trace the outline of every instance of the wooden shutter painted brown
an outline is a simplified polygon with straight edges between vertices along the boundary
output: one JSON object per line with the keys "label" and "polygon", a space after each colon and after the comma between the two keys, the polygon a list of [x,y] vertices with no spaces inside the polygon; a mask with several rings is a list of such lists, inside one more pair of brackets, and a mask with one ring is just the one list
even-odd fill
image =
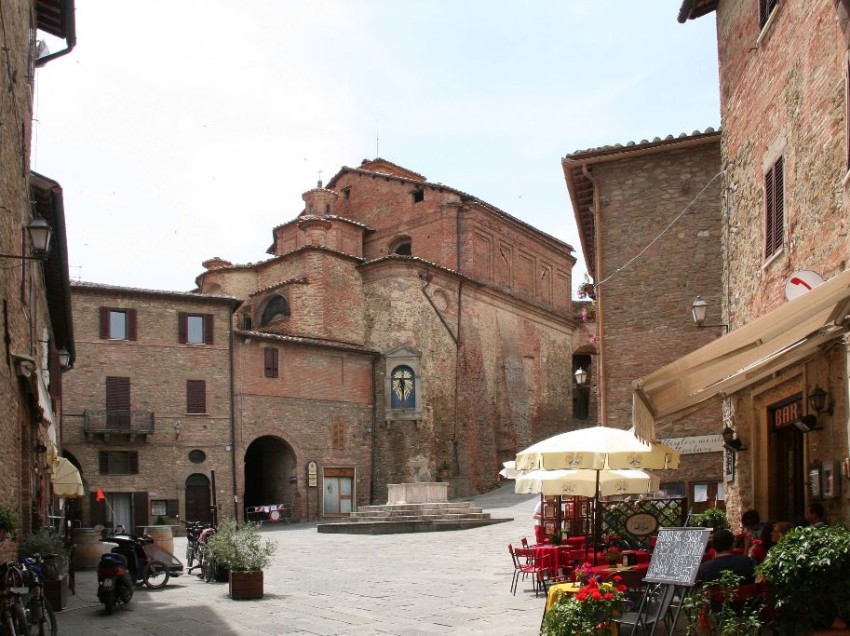
{"label": "wooden shutter painted brown", "polygon": [[90,495],[90,518],[91,526],[93,527],[97,525],[105,525],[106,521],[106,501],[97,501],[97,493],[93,491]]}
{"label": "wooden shutter painted brown", "polygon": [[211,314],[206,314],[203,316],[204,320],[204,344],[213,344],[214,340],[213,327],[214,323],[213,318],[215,317]]}
{"label": "wooden shutter painted brown", "polygon": [[99,466],[99,473],[105,475],[109,475],[109,455],[108,451],[104,451],[100,450],[98,454]]}
{"label": "wooden shutter painted brown", "polygon": [[99,335],[100,339],[109,339],[110,333],[110,308],[101,306],[99,309]]}
{"label": "wooden shutter painted brown", "polygon": [[[134,492],[133,494],[134,522],[134,526],[147,526],[149,522],[149,511],[148,502],[149,498],[147,492]],[[132,529],[128,529],[132,534]],[[144,530],[140,528],[139,531]]]}
{"label": "wooden shutter painted brown", "polygon": [[784,160],[781,156],[774,166],[774,198],[775,212],[773,244],[774,248],[774,253],[779,251],[783,247],[784,229]]}
{"label": "wooden shutter painted brown", "polygon": [[274,378],[278,377],[278,350],[273,347],[266,347],[264,350],[264,373],[265,377]]}
{"label": "wooden shutter painted brown", "polygon": [[166,500],[166,516],[173,517],[177,517],[179,514],[179,500],[175,499]]}
{"label": "wooden shutter painted brown", "polygon": [[131,419],[130,382],[130,378],[122,377],[106,377],[106,412],[107,426],[112,427],[129,429],[131,424]]}
{"label": "wooden shutter painted brown", "polygon": [[135,309],[128,309],[126,312],[126,318],[127,340],[133,341],[137,341],[137,314]]}
{"label": "wooden shutter painted brown", "polygon": [[188,340],[188,314],[184,312],[178,312],[178,342],[181,344],[186,344]]}
{"label": "wooden shutter painted brown", "polygon": [[187,413],[206,413],[206,402],[205,397],[206,393],[205,380],[187,380],[186,386],[187,402]]}
{"label": "wooden shutter painted brown", "polygon": [[138,451],[126,451],[128,454],[128,460],[129,474],[139,474],[139,460]]}

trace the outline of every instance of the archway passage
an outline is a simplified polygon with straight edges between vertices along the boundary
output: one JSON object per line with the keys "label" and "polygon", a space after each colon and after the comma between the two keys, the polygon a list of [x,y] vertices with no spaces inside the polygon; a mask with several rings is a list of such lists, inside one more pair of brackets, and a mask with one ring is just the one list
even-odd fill
{"label": "archway passage", "polygon": [[185,516],[187,521],[200,521],[209,523],[213,521],[212,516],[210,482],[206,475],[199,473],[191,474],[186,480],[185,485]]}
{"label": "archway passage", "polygon": [[273,436],[262,436],[253,441],[246,450],[244,464],[245,491],[244,496],[244,504],[246,508],[283,504],[292,504],[295,497],[296,483],[290,483],[290,478],[296,476],[294,450],[282,440]]}

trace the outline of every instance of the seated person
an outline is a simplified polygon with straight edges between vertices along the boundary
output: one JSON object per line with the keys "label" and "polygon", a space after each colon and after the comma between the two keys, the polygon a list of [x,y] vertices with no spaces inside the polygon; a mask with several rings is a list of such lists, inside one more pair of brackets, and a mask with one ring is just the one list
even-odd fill
{"label": "seated person", "polygon": [[746,554],[733,554],[734,534],[729,530],[721,529],[714,532],[712,540],[715,553],[715,557],[702,563],[699,568],[697,575],[697,582],[706,583],[717,580],[723,571],[729,570],[742,577],[741,584],[750,584],[754,582],[754,567],[752,561]]}
{"label": "seated person", "polygon": [[768,551],[774,544],[772,539],[774,523],[770,521],[765,521],[761,532],[758,537],[753,539],[748,556],[752,560],[754,565],[759,565],[765,558]]}

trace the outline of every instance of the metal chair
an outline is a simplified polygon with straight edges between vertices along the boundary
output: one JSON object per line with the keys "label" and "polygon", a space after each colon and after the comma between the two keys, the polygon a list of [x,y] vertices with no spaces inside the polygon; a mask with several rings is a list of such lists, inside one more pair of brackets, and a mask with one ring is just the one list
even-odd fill
{"label": "metal chair", "polygon": [[[649,583],[646,588],[640,603],[635,611],[624,612],[621,616],[611,617],[612,622],[622,625],[632,625],[630,634],[643,633],[654,634],[659,623],[664,623],[669,613],[672,601],[677,595],[677,586],[665,583]],[[674,626],[669,626],[667,630],[669,634]]]}

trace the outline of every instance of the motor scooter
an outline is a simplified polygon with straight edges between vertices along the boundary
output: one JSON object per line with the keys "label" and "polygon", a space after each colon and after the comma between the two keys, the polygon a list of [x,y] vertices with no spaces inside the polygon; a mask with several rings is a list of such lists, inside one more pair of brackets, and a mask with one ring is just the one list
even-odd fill
{"label": "motor scooter", "polygon": [[126,604],[132,599],[134,588],[134,583],[132,579],[126,557],[114,552],[103,553],[97,566],[98,594],[98,600],[105,605],[106,614],[111,614],[116,606]]}
{"label": "motor scooter", "polygon": [[105,540],[118,545],[111,551],[123,556],[126,561],[130,577],[135,585],[143,584],[152,589],[159,589],[165,586],[171,576],[178,576],[183,570],[182,564],[169,553],[153,545],[154,541],[148,534],[137,537],[127,534],[116,534]]}

